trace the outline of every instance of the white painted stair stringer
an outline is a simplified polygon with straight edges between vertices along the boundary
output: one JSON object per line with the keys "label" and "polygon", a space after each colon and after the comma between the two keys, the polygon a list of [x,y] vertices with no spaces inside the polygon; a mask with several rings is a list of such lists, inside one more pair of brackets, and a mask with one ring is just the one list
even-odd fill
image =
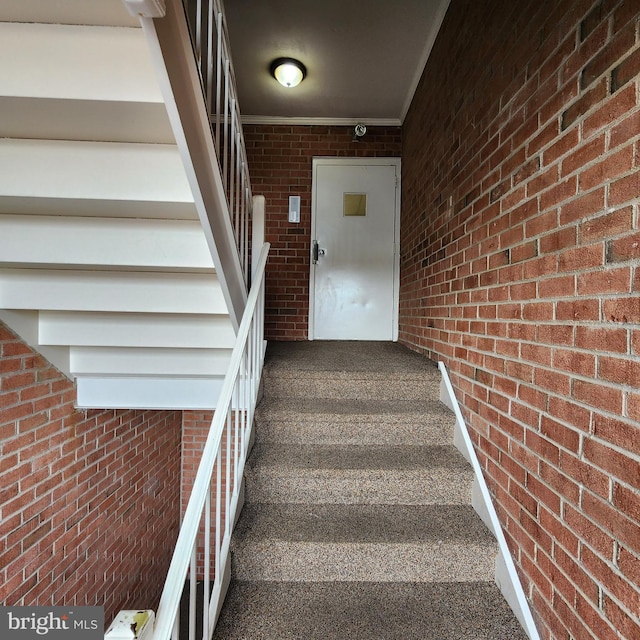
{"label": "white painted stair stringer", "polygon": [[438,364],[442,376],[440,388],[440,400],[455,413],[456,420],[454,431],[454,444],[472,467],[474,472],[474,480],[472,496],[473,507],[496,539],[499,549],[496,561],[495,577],[496,583],[530,640],[541,640],[536,626],[503,532],[476,454],[451,382],[445,365],[441,360]]}

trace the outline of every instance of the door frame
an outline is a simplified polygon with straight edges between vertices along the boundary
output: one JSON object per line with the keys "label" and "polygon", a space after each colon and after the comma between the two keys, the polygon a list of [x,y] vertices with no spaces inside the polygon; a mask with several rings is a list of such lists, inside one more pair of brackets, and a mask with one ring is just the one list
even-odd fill
{"label": "door frame", "polygon": [[394,229],[393,290],[392,341],[397,342],[399,330],[399,298],[400,276],[400,216],[401,194],[401,157],[351,157],[347,158],[325,157],[313,157],[312,164],[311,232],[309,257],[310,261],[308,338],[310,341],[314,340],[315,326],[315,271],[312,260],[313,242],[316,237],[317,207],[317,167],[324,165],[363,166],[381,166],[390,165],[396,167],[396,179]]}

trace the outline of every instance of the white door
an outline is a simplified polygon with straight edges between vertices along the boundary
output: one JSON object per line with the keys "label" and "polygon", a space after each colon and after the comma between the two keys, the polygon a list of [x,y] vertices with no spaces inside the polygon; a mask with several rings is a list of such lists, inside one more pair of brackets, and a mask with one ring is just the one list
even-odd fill
{"label": "white door", "polygon": [[399,261],[396,249],[399,223],[399,184],[400,160],[396,158],[374,159],[359,158],[355,159],[314,159],[313,170],[311,283],[310,290],[310,338],[341,340],[397,340],[398,277]]}

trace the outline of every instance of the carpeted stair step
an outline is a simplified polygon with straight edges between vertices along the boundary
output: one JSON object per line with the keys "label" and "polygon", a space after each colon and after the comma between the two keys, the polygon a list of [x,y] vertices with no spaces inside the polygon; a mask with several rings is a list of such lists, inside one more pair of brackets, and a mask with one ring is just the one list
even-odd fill
{"label": "carpeted stair step", "polygon": [[393,343],[377,343],[345,342],[338,345],[324,342],[295,343],[294,349],[285,343],[269,343],[269,354],[263,373],[268,398],[300,398],[403,400],[437,400],[441,376],[435,364],[403,347]]}
{"label": "carpeted stair step", "polygon": [[390,582],[323,582],[233,581],[213,640],[330,640],[527,640],[525,635],[496,586],[487,582],[394,583]]}
{"label": "carpeted stair step", "polygon": [[495,569],[496,543],[470,506],[341,505],[277,504],[246,505],[237,527],[234,543],[234,577],[243,580],[255,579],[315,582],[330,581],[425,582],[437,580],[456,581],[491,580]]}
{"label": "carpeted stair step", "polygon": [[274,443],[256,443],[245,469],[247,501],[261,503],[275,502],[321,504],[465,504],[470,502],[473,476],[470,466],[452,445],[426,446],[395,445],[347,445],[341,446]]}
{"label": "carpeted stair step", "polygon": [[452,412],[438,401],[390,400],[371,399],[367,400],[312,398],[267,398],[259,406],[256,413],[256,438],[258,442],[283,442],[305,444],[323,444],[346,445],[352,444],[373,445],[434,445],[452,441],[455,418]]}
{"label": "carpeted stair step", "polygon": [[268,393],[270,398],[303,398],[314,397],[341,399],[384,399],[425,400],[438,397],[440,379],[434,366],[434,371],[423,374],[404,373],[393,376],[385,373],[371,372],[305,372],[303,376],[298,370],[280,371],[275,375],[270,371],[265,376],[265,383],[268,387]]}
{"label": "carpeted stair step", "polygon": [[232,582],[214,636],[215,640],[410,640],[527,640],[523,631],[494,583],[497,543],[471,507],[473,470],[453,444],[454,415],[438,401],[441,376],[435,364],[397,344],[349,342],[269,343],[264,373],[264,397],[255,415],[255,443],[245,468],[245,503],[232,540]]}

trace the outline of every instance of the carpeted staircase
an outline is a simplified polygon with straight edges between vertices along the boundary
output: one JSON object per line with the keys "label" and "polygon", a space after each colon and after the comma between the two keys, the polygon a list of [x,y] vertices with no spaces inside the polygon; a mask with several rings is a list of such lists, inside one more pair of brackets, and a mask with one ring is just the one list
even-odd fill
{"label": "carpeted staircase", "polygon": [[364,342],[269,343],[264,378],[264,398],[258,410],[255,427],[256,441],[246,468],[246,502],[232,542],[232,582],[214,636],[218,640],[343,639],[523,640],[527,638],[493,581],[497,543],[470,506],[473,473],[453,444],[453,415],[438,401],[440,374],[432,362],[396,344]]}

